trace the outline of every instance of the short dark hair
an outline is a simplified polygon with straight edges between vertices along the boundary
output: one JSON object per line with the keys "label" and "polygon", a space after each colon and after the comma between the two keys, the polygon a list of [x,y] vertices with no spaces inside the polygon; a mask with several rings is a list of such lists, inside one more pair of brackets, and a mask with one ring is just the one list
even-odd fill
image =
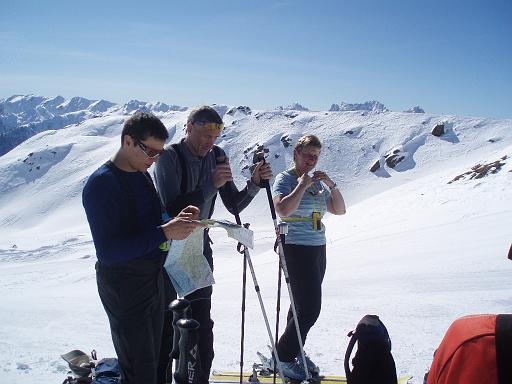
{"label": "short dark hair", "polygon": [[212,123],[216,123],[220,124],[223,123],[222,119],[215,109],[206,105],[200,107],[192,110],[188,116],[187,123],[193,123],[197,121],[204,121]]}
{"label": "short dark hair", "polygon": [[149,137],[153,137],[160,140],[165,141],[168,139],[169,135],[166,128],[159,118],[150,113],[142,112],[137,112],[129,118],[124,124],[121,136],[121,143],[123,143],[123,138],[127,135],[139,140],[145,140]]}

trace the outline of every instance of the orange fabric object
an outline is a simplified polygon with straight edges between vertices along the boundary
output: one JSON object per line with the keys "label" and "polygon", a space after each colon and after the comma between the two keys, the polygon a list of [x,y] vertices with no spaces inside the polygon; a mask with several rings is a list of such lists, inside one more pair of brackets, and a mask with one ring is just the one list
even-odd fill
{"label": "orange fabric object", "polygon": [[496,315],[472,315],[457,319],[450,326],[436,352],[428,375],[427,384],[496,384],[498,380],[496,358],[495,335]]}

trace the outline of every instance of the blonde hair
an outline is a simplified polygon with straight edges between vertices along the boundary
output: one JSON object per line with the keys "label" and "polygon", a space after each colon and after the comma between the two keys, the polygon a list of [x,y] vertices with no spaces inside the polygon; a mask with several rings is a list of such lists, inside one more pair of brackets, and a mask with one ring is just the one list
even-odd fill
{"label": "blonde hair", "polygon": [[313,135],[305,135],[299,139],[295,145],[294,149],[300,152],[305,148],[308,147],[314,147],[320,149],[322,148],[322,144],[320,140],[317,136]]}

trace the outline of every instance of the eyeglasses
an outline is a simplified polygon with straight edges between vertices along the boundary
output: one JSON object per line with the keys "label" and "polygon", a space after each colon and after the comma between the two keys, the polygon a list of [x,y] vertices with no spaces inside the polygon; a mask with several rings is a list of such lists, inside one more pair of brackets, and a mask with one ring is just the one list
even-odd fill
{"label": "eyeglasses", "polygon": [[151,148],[146,145],[136,138],[133,138],[135,142],[148,158],[153,159],[155,159],[159,157],[164,151],[163,149],[157,149]]}
{"label": "eyeglasses", "polygon": [[191,123],[198,126],[206,127],[209,130],[214,131],[219,130],[217,131],[222,131],[224,128],[224,123],[217,123],[205,121],[198,120],[200,121],[195,121]]}

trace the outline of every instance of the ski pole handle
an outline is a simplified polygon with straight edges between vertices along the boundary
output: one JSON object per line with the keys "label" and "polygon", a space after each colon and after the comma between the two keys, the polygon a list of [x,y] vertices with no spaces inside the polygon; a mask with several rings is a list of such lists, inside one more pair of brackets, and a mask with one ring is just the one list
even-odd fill
{"label": "ski pole handle", "polygon": [[[272,218],[275,222],[277,218],[271,192],[270,183],[268,179],[264,179],[260,181],[260,187],[262,187],[266,189],[267,195],[268,200]],[[264,151],[258,151],[254,153],[253,160],[254,165],[260,161],[263,161],[263,163],[266,163],[266,160],[264,156]]]}
{"label": "ski pole handle", "polygon": [[198,384],[202,382],[202,370],[200,357],[198,351],[198,333],[199,323],[193,319],[180,319],[177,323],[180,334],[179,349],[180,353],[179,358],[178,368],[174,375],[174,379],[177,384]]}
{"label": "ski pole handle", "polygon": [[179,359],[179,348],[180,332],[177,323],[179,320],[189,318],[190,314],[190,303],[187,299],[181,298],[183,299],[175,299],[169,304],[169,308],[173,313],[172,328],[173,326],[173,345],[172,350],[170,355],[171,359]]}

